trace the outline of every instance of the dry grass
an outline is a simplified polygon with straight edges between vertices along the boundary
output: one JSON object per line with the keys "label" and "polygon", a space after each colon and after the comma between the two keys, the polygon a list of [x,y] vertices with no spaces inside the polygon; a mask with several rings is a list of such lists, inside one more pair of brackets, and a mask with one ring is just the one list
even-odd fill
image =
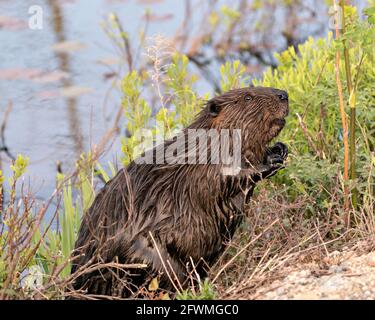
{"label": "dry grass", "polygon": [[[211,270],[211,275],[220,299],[255,299],[257,289],[287,275],[293,267],[303,263],[308,263],[312,261],[322,261],[333,251],[346,249],[357,245],[358,240],[368,240],[369,249],[375,242],[371,235],[374,231],[374,217],[370,208],[362,209],[360,213],[356,215],[357,219],[353,227],[348,229],[342,216],[343,205],[332,206],[322,217],[306,217],[306,206],[311,204],[310,199],[301,198],[290,204],[287,199],[281,195],[278,196],[263,189],[253,202],[248,214],[247,220],[228,247],[223,256]],[[332,199],[332,203],[339,203],[336,199]]]}

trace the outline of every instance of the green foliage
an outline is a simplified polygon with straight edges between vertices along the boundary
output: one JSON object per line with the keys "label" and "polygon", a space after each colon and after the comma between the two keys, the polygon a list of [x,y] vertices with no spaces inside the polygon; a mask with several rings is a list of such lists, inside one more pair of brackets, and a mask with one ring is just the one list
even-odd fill
{"label": "green foliage", "polygon": [[336,41],[335,46],[338,47],[343,48],[343,42],[347,46],[352,46],[353,48],[357,48],[356,53],[359,50],[373,58],[374,52],[374,46],[375,30],[373,22],[375,18],[375,7],[370,7],[365,9],[364,12],[368,20],[363,21],[358,18],[357,8],[352,6],[345,6],[345,14],[346,18],[345,33],[341,35],[339,41]]}
{"label": "green foliage", "polygon": [[366,8],[364,11],[364,13],[367,17],[368,15],[368,22],[373,25],[375,24],[375,6],[371,6],[373,7]]}
{"label": "green foliage", "polygon": [[[159,126],[152,126],[152,110],[144,98],[141,97],[145,84],[135,70],[127,74],[122,81],[121,88],[123,96],[122,102],[127,122],[126,126],[128,137],[122,139],[123,163],[126,165],[133,159],[143,151],[139,146],[145,143],[144,138],[145,135],[143,131],[148,129],[151,136],[151,143],[154,138],[160,136],[165,139],[172,136],[183,127],[190,123],[193,118],[200,109],[202,103],[193,89],[196,77],[188,73],[188,58],[184,55],[175,53],[171,58],[171,62],[166,69],[165,79],[162,79],[162,85],[164,90],[160,99],[161,104],[155,114],[154,118]],[[165,99],[169,105],[168,109],[164,104]]]}
{"label": "green foliage", "polygon": [[142,142],[136,134],[136,131],[147,126],[151,116],[152,111],[149,105],[141,96],[141,92],[143,84],[143,81],[136,71],[132,71],[125,76],[121,84],[121,90],[123,94],[122,104],[127,122],[126,127],[129,137],[124,137],[122,141],[122,149],[124,157],[122,162],[126,165],[132,160],[135,147]]}
{"label": "green foliage", "polygon": [[[326,203],[329,192],[323,190],[331,190],[330,186],[334,183],[334,177],[338,176],[343,162],[342,127],[339,112],[339,102],[334,70],[334,57],[336,48],[343,45],[332,40],[332,36],[328,35],[327,39],[308,39],[304,44],[299,46],[299,55],[292,47],[280,54],[276,54],[279,65],[274,71],[270,69],[265,72],[262,79],[253,81],[254,85],[270,86],[287,90],[290,98],[290,115],[279,139],[286,142],[291,148],[291,156],[286,170],[275,178],[279,182],[291,186],[290,194],[300,193],[315,197],[318,205]],[[373,125],[375,118],[373,82],[375,78],[374,51],[373,43],[374,29],[367,22],[355,19],[345,35],[345,39],[351,39],[349,54],[352,62],[352,70],[357,83],[357,129],[358,169],[368,164],[371,156],[369,145],[374,146],[375,140],[374,136],[375,129]],[[357,184],[368,179],[369,171],[360,173]],[[362,192],[368,192],[368,188],[361,188]],[[343,62],[341,74],[345,74]],[[302,128],[299,117],[304,125],[306,129]],[[362,67],[358,72],[358,66],[362,62]],[[365,54],[367,59],[362,60]]]}
{"label": "green foliage", "polygon": [[178,300],[213,300],[216,298],[216,294],[214,289],[212,285],[208,279],[206,279],[202,282],[204,283],[200,283],[200,288],[199,292],[195,292],[191,289],[185,290],[176,296],[177,301]]}
{"label": "green foliage", "polygon": [[[9,199],[5,204],[1,203],[0,236],[0,246],[2,250],[0,252],[0,299],[3,297],[16,297],[18,293],[21,273],[25,271],[30,265],[34,259],[35,247],[29,244],[32,237],[36,230],[35,226],[39,223],[38,217],[34,217],[32,210],[33,205],[28,196],[23,194],[21,198],[17,200],[17,185],[19,180],[26,171],[30,159],[19,154],[10,166],[13,175],[9,179],[10,189],[7,193],[3,186],[0,187],[1,196],[9,195]],[[5,182],[5,178],[1,172],[1,182]]]}
{"label": "green foliage", "polygon": [[95,192],[93,187],[94,183],[94,169],[96,162],[92,158],[90,151],[87,155],[83,154],[81,156],[77,163],[78,173],[78,183],[77,187],[80,189],[80,193],[82,208],[82,212],[86,212],[91,205],[95,197]]}
{"label": "green foliage", "polygon": [[[69,258],[74,246],[80,223],[81,213],[79,209],[77,203],[75,206],[72,194],[72,186],[68,180],[67,182],[63,187],[63,210],[60,214],[61,228],[60,238],[61,244],[62,262],[66,262]],[[68,263],[66,267],[63,269],[62,274],[63,277],[70,275],[70,264]],[[64,176],[59,175],[58,181],[63,182]]]}
{"label": "green foliage", "polygon": [[96,166],[96,173],[101,176],[105,183],[106,183],[112,178],[116,175],[117,171],[116,170],[111,162],[108,162],[108,164],[111,174],[111,178],[107,172],[100,163],[97,163]]}
{"label": "green foliage", "polygon": [[5,180],[5,178],[4,178],[2,170],[0,170],[0,189],[1,187],[1,186]]}
{"label": "green foliage", "polygon": [[178,125],[185,126],[189,124],[194,116],[199,110],[198,98],[196,93],[193,90],[193,86],[196,81],[196,77],[189,75],[187,68],[189,60],[185,55],[176,54],[172,57],[172,61],[167,70],[167,74],[168,78],[166,82],[166,89],[169,90],[171,97],[171,103],[175,106],[176,118],[176,124]]}
{"label": "green foliage", "polygon": [[[44,237],[39,229],[34,238],[34,243],[38,243],[43,238],[47,245],[39,247],[37,254],[37,263],[42,269],[45,274],[50,275],[56,265],[64,266],[60,274],[63,279],[70,274],[71,266],[69,259],[75,244],[81,221],[82,216],[89,208],[95,197],[94,184],[93,178],[94,174],[94,168],[96,164],[90,153],[86,155],[83,153],[77,163],[78,172],[76,185],[72,183],[71,179],[67,179],[63,174],[57,174],[57,181],[58,189],[62,189],[62,207],[59,213],[59,221],[61,225],[59,229],[49,230]],[[74,197],[73,193],[78,193],[78,196]]]}
{"label": "green foliage", "polygon": [[26,171],[27,167],[29,163],[29,158],[27,157],[25,157],[19,154],[14,162],[10,167],[13,173],[13,177],[9,179],[10,183],[11,184],[12,184],[22,176]]}
{"label": "green foliage", "polygon": [[244,75],[244,74],[246,70],[245,66],[241,65],[240,60],[236,60],[231,63],[232,62],[227,62],[223,65],[220,67],[221,83],[220,81],[222,91],[224,92],[233,89],[245,86],[245,82],[247,79]]}
{"label": "green foliage", "polygon": [[151,114],[151,109],[147,102],[140,96],[143,84],[143,81],[136,71],[132,71],[132,72],[126,75],[123,80],[121,85],[121,89],[123,93],[122,105],[124,109],[124,113],[126,117],[127,121],[127,129],[131,135],[133,134],[137,128],[146,126],[150,118]]}
{"label": "green foliage", "polygon": [[236,10],[225,5],[223,5],[222,7],[221,5],[220,11],[223,16],[224,20],[224,23],[228,26],[235,22],[237,20],[241,17],[241,13]]}

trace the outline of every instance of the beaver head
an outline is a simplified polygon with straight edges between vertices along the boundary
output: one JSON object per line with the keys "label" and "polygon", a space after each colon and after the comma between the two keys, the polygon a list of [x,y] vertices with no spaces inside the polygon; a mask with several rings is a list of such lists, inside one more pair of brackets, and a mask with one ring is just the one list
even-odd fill
{"label": "beaver head", "polygon": [[263,158],[265,149],[268,143],[279,134],[285,124],[285,118],[289,113],[288,95],[286,91],[281,90],[269,87],[248,87],[244,88],[231,90],[208,101],[205,107],[200,114],[195,122],[190,126],[191,128],[220,129],[241,129],[242,148],[244,156],[251,162],[261,162]]}

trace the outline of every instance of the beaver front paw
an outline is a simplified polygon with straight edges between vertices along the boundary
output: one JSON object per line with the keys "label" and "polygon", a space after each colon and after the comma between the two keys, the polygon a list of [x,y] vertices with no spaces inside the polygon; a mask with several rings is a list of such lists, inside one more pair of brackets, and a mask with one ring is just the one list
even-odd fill
{"label": "beaver front paw", "polygon": [[279,163],[279,164],[283,164],[286,159],[288,155],[288,148],[285,144],[281,142],[277,142],[274,146],[269,149],[268,150],[266,154],[266,164],[270,164],[268,165]]}
{"label": "beaver front paw", "polygon": [[278,141],[275,145],[267,150],[264,164],[259,167],[259,179],[265,179],[271,177],[277,173],[281,169],[285,168],[284,163],[288,155],[288,147],[284,144]]}

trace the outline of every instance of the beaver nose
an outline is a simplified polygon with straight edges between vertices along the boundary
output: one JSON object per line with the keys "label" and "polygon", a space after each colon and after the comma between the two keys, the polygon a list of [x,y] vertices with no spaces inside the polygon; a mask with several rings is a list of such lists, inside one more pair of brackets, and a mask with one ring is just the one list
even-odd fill
{"label": "beaver nose", "polygon": [[281,101],[288,101],[288,95],[285,91],[281,91],[283,92],[278,93],[277,96]]}

